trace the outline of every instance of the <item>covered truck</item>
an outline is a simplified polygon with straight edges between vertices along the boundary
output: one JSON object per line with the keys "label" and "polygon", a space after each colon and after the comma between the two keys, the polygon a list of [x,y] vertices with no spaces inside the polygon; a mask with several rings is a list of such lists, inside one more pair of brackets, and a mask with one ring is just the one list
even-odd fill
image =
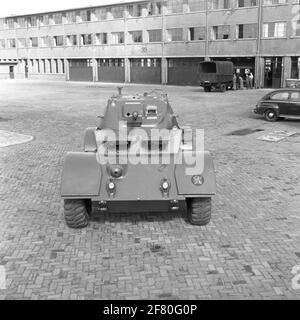
{"label": "covered truck", "polygon": [[233,88],[233,79],[234,69],[232,61],[205,61],[199,63],[198,70],[198,80],[200,85],[204,88],[205,92],[210,92],[213,88],[224,92],[229,88]]}

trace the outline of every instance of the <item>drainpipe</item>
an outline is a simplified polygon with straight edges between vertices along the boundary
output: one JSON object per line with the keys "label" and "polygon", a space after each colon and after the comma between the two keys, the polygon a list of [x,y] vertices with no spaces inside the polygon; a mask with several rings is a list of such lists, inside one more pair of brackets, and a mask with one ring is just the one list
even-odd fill
{"label": "drainpipe", "polygon": [[166,6],[162,5],[161,10],[161,14],[162,32],[162,41],[161,48],[162,52],[161,63],[161,84],[166,85],[168,82],[168,62],[166,57],[165,56],[165,41],[166,33],[165,14],[165,7]]}
{"label": "drainpipe", "polygon": [[264,0],[258,0],[258,28],[257,45],[256,56],[257,64],[257,68],[256,73],[257,71],[256,78],[256,88],[260,88],[262,83],[262,79],[261,60],[261,41],[262,35],[261,37],[262,31],[262,18],[263,14],[262,9],[263,11],[262,2]]}
{"label": "drainpipe", "polygon": [[205,50],[205,59],[203,60],[208,61],[210,60],[209,55],[209,38],[208,40],[209,35],[208,26],[208,10],[209,2],[208,0],[206,1],[205,14],[205,21],[206,33]]}

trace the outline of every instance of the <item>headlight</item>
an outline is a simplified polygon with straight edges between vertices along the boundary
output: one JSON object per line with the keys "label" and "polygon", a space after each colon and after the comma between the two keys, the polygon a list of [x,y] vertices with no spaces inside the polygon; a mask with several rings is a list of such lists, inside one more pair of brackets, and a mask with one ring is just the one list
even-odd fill
{"label": "headlight", "polygon": [[165,180],[162,184],[162,189],[164,190],[168,190],[169,186],[169,183],[166,181]]}
{"label": "headlight", "polygon": [[111,192],[113,192],[115,189],[115,183],[111,181],[107,184],[108,191],[109,190]]}
{"label": "headlight", "polygon": [[170,188],[170,183],[167,179],[163,179],[161,182],[160,187],[162,192],[164,193],[168,193],[168,192]]}
{"label": "headlight", "polygon": [[197,186],[202,185],[203,185],[204,181],[204,177],[201,175],[195,175],[193,176],[192,176],[191,180],[194,185],[199,185]]}

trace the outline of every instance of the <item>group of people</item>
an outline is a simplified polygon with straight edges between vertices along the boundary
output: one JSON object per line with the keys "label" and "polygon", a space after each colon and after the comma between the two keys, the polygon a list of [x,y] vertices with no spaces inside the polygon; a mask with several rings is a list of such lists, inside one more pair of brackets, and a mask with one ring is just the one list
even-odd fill
{"label": "group of people", "polygon": [[245,89],[253,89],[254,85],[254,77],[252,72],[250,71],[246,71],[244,77],[238,72],[235,72],[233,76],[233,89],[235,90],[247,88]]}

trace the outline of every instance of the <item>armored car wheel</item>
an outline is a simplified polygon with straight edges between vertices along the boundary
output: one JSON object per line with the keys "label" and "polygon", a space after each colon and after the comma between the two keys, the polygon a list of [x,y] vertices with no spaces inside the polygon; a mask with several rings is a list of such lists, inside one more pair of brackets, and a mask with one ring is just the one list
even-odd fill
{"label": "armored car wheel", "polygon": [[86,200],[78,199],[65,199],[64,202],[64,213],[66,224],[71,228],[82,228],[87,226],[89,221],[88,209]]}
{"label": "armored car wheel", "polygon": [[187,207],[188,219],[191,224],[196,225],[205,225],[209,223],[211,218],[211,198],[189,198],[191,199],[187,199]]}

